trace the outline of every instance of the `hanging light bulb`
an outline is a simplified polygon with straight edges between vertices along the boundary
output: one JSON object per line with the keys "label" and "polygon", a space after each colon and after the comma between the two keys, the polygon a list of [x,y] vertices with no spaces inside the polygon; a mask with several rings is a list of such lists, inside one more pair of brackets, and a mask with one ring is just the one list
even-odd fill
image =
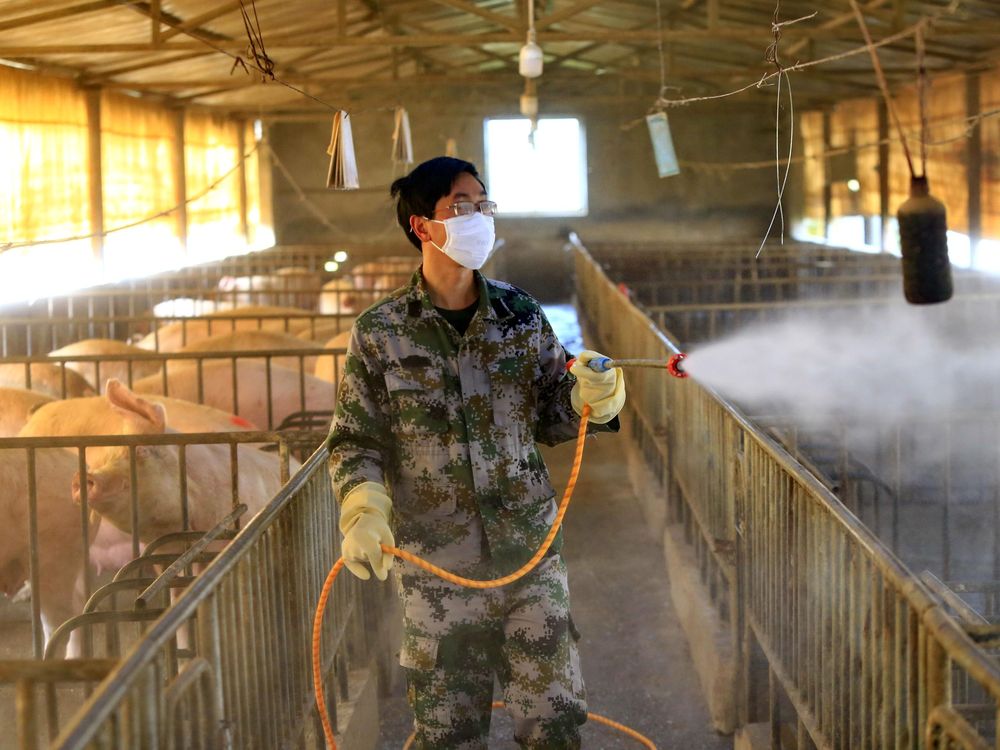
{"label": "hanging light bulb", "polygon": [[519,51],[519,74],[527,79],[536,78],[542,74],[543,66],[543,53],[536,40],[535,19],[534,0],[528,0],[528,27],[526,44]]}
{"label": "hanging light bulb", "polygon": [[525,82],[525,88],[523,93],[520,98],[520,112],[522,116],[534,119],[537,119],[539,107],[535,80],[528,78]]}
{"label": "hanging light bulb", "polygon": [[536,33],[534,28],[530,28],[528,31],[526,44],[520,49],[519,56],[519,74],[524,77],[529,79],[538,77],[542,74],[543,68],[543,53],[541,48],[536,41]]}

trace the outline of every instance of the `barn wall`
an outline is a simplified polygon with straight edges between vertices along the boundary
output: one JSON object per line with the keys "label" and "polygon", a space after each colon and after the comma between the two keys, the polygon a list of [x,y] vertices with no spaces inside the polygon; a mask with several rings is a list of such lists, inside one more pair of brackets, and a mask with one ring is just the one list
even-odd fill
{"label": "barn wall", "polygon": [[[497,232],[507,243],[497,258],[494,273],[535,291],[539,296],[569,296],[568,255],[560,251],[566,231],[571,228],[586,238],[658,239],[663,238],[698,239],[760,236],[770,218],[775,196],[773,170],[736,171],[723,174],[687,169],[674,178],[658,179],[645,124],[626,130],[621,126],[645,115],[644,103],[614,107],[563,109],[551,113],[582,117],[587,132],[590,215],[582,218],[498,219]],[[387,186],[401,172],[391,166],[390,150],[393,121],[391,110],[361,110],[352,116],[362,189],[349,193],[324,188],[330,125],[325,122],[278,122],[269,124],[269,136],[275,152],[315,203],[341,231],[330,230],[311,214],[278,171],[274,171],[274,218],[278,243],[320,242],[341,239],[402,240],[400,229],[395,225]],[[733,104],[722,107],[694,106],[670,112],[676,150],[681,160],[719,162],[767,159],[773,155],[773,112],[768,105]],[[466,107],[456,114],[443,106],[409,106],[416,161],[443,154],[447,137],[456,137],[459,155],[483,166],[483,118],[512,114],[506,105]],[[553,177],[552,190],[559,190],[558,177]]]}

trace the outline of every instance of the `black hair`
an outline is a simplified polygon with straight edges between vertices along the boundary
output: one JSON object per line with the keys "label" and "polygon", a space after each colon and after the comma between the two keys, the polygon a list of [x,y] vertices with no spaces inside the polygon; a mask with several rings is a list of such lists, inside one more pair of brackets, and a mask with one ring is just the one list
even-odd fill
{"label": "black hair", "polygon": [[437,202],[441,197],[449,195],[458,176],[463,173],[470,174],[483,184],[475,165],[467,161],[451,157],[441,156],[426,161],[414,168],[409,174],[394,181],[390,189],[390,196],[396,199],[396,210],[397,220],[409,240],[418,250],[422,250],[421,240],[411,231],[410,217],[414,215],[427,217],[431,216]]}

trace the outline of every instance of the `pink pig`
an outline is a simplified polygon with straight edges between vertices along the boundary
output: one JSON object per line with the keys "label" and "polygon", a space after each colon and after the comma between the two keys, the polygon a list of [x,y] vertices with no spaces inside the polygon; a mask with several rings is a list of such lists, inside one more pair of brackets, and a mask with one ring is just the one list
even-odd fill
{"label": "pink pig", "polygon": [[[208,360],[201,367],[203,404],[229,412],[233,412],[264,429],[277,428],[288,415],[300,411],[333,411],[336,393],[334,385],[307,373],[301,373],[273,365],[270,368],[270,400],[271,418],[269,422],[268,395],[268,369],[263,361],[247,359],[236,361],[237,404],[233,397],[233,368],[230,360]],[[197,402],[199,373],[195,366],[179,367],[172,365],[168,368],[167,393],[172,397]],[[135,383],[135,393],[154,395],[164,393],[163,377],[156,374]]]}
{"label": "pink pig", "polygon": [[[33,593],[39,600],[44,635],[47,642],[56,627],[82,610],[84,604],[82,580],[86,554],[82,537],[80,512],[71,502],[70,483],[77,466],[77,459],[72,453],[59,449],[40,449],[35,452],[35,461],[39,590]],[[30,561],[29,510],[27,451],[20,449],[0,449],[0,518],[4,519],[0,527],[0,591],[9,597],[15,595],[29,578]],[[66,655],[79,656],[79,641],[72,637]],[[91,534],[97,530],[91,525]]]}

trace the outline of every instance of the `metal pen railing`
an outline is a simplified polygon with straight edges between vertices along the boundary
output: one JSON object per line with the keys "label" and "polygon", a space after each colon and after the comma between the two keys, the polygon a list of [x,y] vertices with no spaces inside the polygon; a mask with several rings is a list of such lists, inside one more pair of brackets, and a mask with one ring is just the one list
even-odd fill
{"label": "metal pen railing", "polygon": [[[774,739],[779,737],[781,724],[791,723],[803,748],[978,748],[993,744],[1000,697],[1000,666],[941,605],[939,600],[824,486],[736,408],[697,383],[637,370],[629,374],[629,412],[643,452],[663,479],[672,518],[683,522],[697,551],[703,574],[728,619],[742,672],[735,693],[742,723],[770,720]],[[579,242],[576,248],[577,296],[583,322],[600,349],[665,360],[677,347],[612,283]],[[956,678],[973,687],[974,703],[962,703],[952,691]],[[767,666],[763,681],[751,666],[757,653]]]}
{"label": "metal pen railing", "polygon": [[[99,393],[109,378],[116,378],[131,388],[138,387],[139,395],[172,397],[215,408],[244,418],[256,429],[281,429],[285,420],[293,414],[332,412],[346,354],[346,348],[304,348],[282,350],[203,351],[159,353],[112,353],[99,355],[21,356],[3,358],[0,362],[6,366],[5,382],[29,389],[43,387],[34,382],[40,366],[58,369],[54,372],[55,382],[46,384],[46,392],[54,398],[75,397],[70,386],[78,382],[67,377],[81,373]],[[253,381],[241,384],[240,374]],[[19,371],[24,373],[19,381],[13,377]]]}
{"label": "metal pen railing", "polygon": [[[126,748],[139,747],[260,748],[321,746],[321,733],[316,733],[310,666],[312,610],[326,574],[339,554],[336,506],[327,470],[328,452],[319,448],[269,505],[254,518],[181,595],[99,687],[53,745],[59,748]],[[323,632],[324,674],[332,683],[331,716],[337,722],[337,704],[351,697],[351,678],[358,670],[385,669],[390,650],[384,613],[390,594],[388,587],[347,578],[336,586]],[[183,651],[176,646],[182,631],[191,635]]]}
{"label": "metal pen railing", "polygon": [[311,313],[304,311],[300,314],[262,314],[216,313],[209,316],[195,317],[179,315],[163,316],[95,316],[90,314],[62,318],[0,317],[0,355],[7,357],[15,355],[42,355],[66,345],[88,338],[101,338],[133,341],[151,335],[154,351],[159,351],[159,339],[165,327],[173,325],[178,331],[181,345],[199,338],[248,330],[263,330],[280,332],[313,338],[317,332],[332,331],[329,335],[348,330],[356,319],[356,315]]}
{"label": "metal pen railing", "polygon": [[[229,497],[233,508],[241,502],[241,460],[255,457],[261,473],[273,462],[273,485],[278,488],[289,476],[291,461],[320,442],[322,435],[266,432],[242,432],[234,433],[207,433],[13,438],[0,439],[0,456],[5,483],[2,505],[5,522],[0,565],[23,571],[31,589],[31,638],[27,651],[35,658],[43,658],[45,646],[43,616],[51,630],[82,609],[75,602],[77,589],[85,602],[96,589],[96,574],[89,563],[95,528],[88,496],[88,452],[107,448],[121,449],[125,463],[122,473],[130,478],[122,490],[127,494],[127,510],[131,532],[121,535],[131,547],[131,557],[139,557],[142,545],[140,530],[145,523],[154,491],[159,502],[175,501],[179,508],[179,532],[190,529],[191,510],[188,460],[196,450],[217,464],[217,474],[226,477],[218,486],[219,497]],[[162,471],[153,475],[156,487],[146,486],[137,451],[144,446],[160,446],[174,452],[162,465],[177,472],[169,491]],[[266,460],[256,455],[261,447],[274,446],[278,454]],[[79,477],[79,506],[73,504],[71,486],[75,475]]]}

